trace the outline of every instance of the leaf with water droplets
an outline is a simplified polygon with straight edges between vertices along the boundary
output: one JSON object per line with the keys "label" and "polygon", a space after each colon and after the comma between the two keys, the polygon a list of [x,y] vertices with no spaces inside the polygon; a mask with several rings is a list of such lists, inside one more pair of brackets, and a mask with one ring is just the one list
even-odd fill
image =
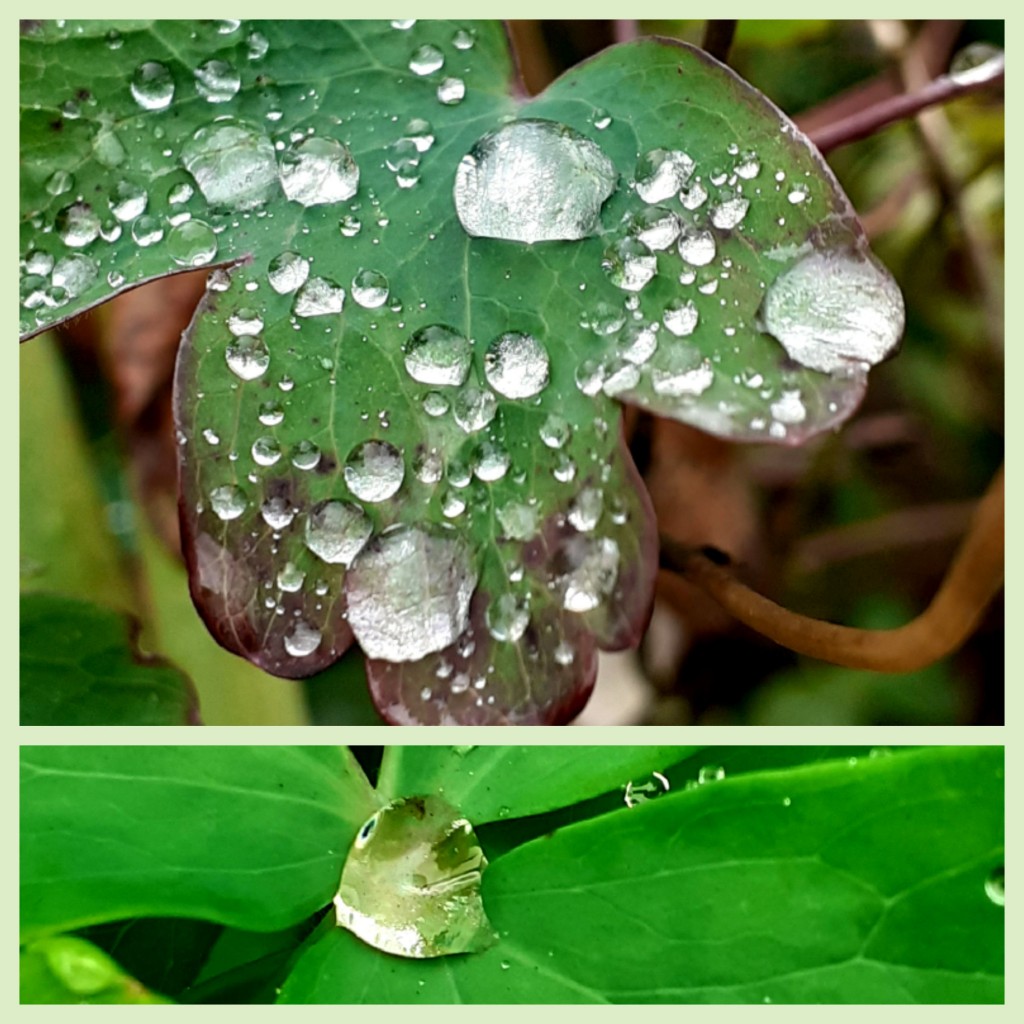
{"label": "leaf with water droplets", "polygon": [[[133,27],[113,56],[99,23],[34,26],[23,39],[26,68],[62,54],[63,77],[33,79],[23,90],[31,148],[24,184],[22,314],[27,333],[154,274],[221,260],[182,348],[176,383],[183,532],[194,600],[219,642],[280,676],[311,676],[360,642],[375,703],[393,723],[562,723],[583,707],[594,681],[597,651],[635,644],[649,610],[657,552],[650,503],[621,441],[618,401],[632,401],[729,438],[797,443],[840,422],[860,401],[868,367],[896,346],[903,320],[900,292],[870,254],[851,208],[818,155],[765,98],[697,49],[651,39],[616,48],[578,67],[526,104],[512,97],[505,39],[497,24],[273,22],[222,33],[215,25]],[[92,117],[50,122],[69,76],[91,82],[99,57],[125,63],[124,81],[99,80]]]}

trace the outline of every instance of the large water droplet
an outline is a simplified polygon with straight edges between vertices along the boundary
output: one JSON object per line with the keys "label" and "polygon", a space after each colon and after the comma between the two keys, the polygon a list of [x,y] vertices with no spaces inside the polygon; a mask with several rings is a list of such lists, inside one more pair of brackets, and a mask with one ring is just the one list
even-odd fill
{"label": "large water droplet", "polygon": [[286,251],[271,259],[268,270],[268,280],[272,288],[279,294],[287,294],[295,292],[304,284],[309,276],[310,262],[297,253],[290,251]]}
{"label": "large water droplet", "polygon": [[493,389],[507,398],[518,399],[530,397],[540,393],[549,381],[549,357],[544,347],[532,335],[516,332],[508,332],[498,337],[489,347],[485,355],[485,376]]}
{"label": "large water droplet", "polygon": [[237,210],[248,210],[262,205],[270,198],[277,186],[277,166],[273,147],[268,137],[257,129],[241,122],[219,121],[197,130],[183,149],[181,155],[182,164],[195,180],[209,204]]}
{"label": "large water droplet", "polygon": [[306,207],[336,203],[350,198],[356,194],[360,175],[359,168],[347,147],[336,139],[314,136],[303,140],[281,157],[280,180],[287,198]]}
{"label": "large water droplet", "polygon": [[302,287],[296,297],[293,309],[296,315],[304,318],[339,313],[344,308],[345,290],[327,278],[315,277],[308,280]]}
{"label": "large water droplet", "polygon": [[331,500],[316,504],[307,517],[305,529],[305,544],[318,558],[330,564],[350,565],[372,535],[372,524],[361,507],[353,503]]}
{"label": "large water droplet", "polygon": [[437,98],[442,104],[451,106],[456,105],[464,99],[466,90],[464,81],[460,78],[456,77],[446,77],[439,84],[437,90]]}
{"label": "large water droplet", "polygon": [[452,644],[464,630],[468,622],[469,605],[478,577],[465,541],[453,533],[430,534],[416,527],[400,526],[380,536],[361,551],[344,578],[350,626],[366,655],[397,662],[417,660]]}
{"label": "large water droplet", "polygon": [[662,321],[667,329],[673,334],[679,337],[687,336],[693,333],[697,326],[699,319],[699,313],[693,302],[689,300],[674,300],[668,304],[663,312]]}
{"label": "large water droplet", "polygon": [[628,232],[652,251],[661,251],[670,247],[678,238],[682,225],[679,217],[673,212],[662,207],[646,207],[627,218]]}
{"label": "large water droplet", "polygon": [[374,503],[386,500],[398,492],[404,479],[405,467],[402,453],[394,446],[387,442],[376,440],[370,440],[359,445],[349,454],[344,467],[345,482],[354,496],[363,501]]}
{"label": "large water droplet", "polygon": [[512,122],[480,138],[458,167],[454,194],[456,209],[463,228],[471,235],[532,243],[540,241],[581,239],[593,234],[598,225],[601,206],[614,190],[617,178],[613,164],[594,142],[565,125],[543,120],[523,120]]}
{"label": "large water droplet", "polygon": [[235,520],[243,514],[248,505],[248,500],[243,490],[235,485],[224,485],[213,489],[209,494],[211,507],[218,518],[224,521]]}
{"label": "large water droplet", "polygon": [[660,365],[652,368],[651,377],[653,389],[659,395],[667,397],[694,397],[700,395],[710,387],[714,381],[714,370],[709,360],[702,358],[698,350],[680,346],[675,346],[665,354]]}
{"label": "large water droplet", "polygon": [[138,185],[123,180],[118,182],[108,200],[108,204],[113,214],[119,221],[126,222],[133,220],[144,212],[148,203],[148,195],[145,189]]}
{"label": "large water droplet", "polygon": [[372,269],[360,269],[353,279],[351,293],[354,301],[364,308],[378,308],[386,302],[389,294],[389,287],[387,279],[384,274]]}
{"label": "large water droplet", "polygon": [[427,76],[441,69],[444,64],[444,56],[440,49],[432,44],[427,43],[419,47],[413,52],[408,65],[410,70],[418,76]]}
{"label": "large water droplet", "polygon": [[140,106],[149,111],[159,111],[167,108],[173,99],[175,88],[174,80],[168,68],[160,62],[150,61],[139,65],[133,74],[130,88],[133,97]]}
{"label": "large water droplet", "polygon": [[565,557],[571,569],[562,576],[563,606],[569,611],[584,612],[596,609],[612,591],[618,576],[620,555],[617,543],[611,538],[593,538],[580,535],[572,538],[565,546]]}
{"label": "large water droplet", "polygon": [[284,648],[291,657],[305,657],[313,653],[320,645],[322,638],[321,631],[300,619],[295,624],[291,632],[284,636]]}
{"label": "large water droplet", "polygon": [[99,266],[94,260],[83,254],[72,254],[57,261],[52,272],[52,282],[54,286],[64,289],[68,298],[74,298],[85,292],[95,281],[99,272]]}
{"label": "large water droplet", "polygon": [[58,212],[55,221],[55,228],[62,241],[69,247],[80,248],[87,246],[98,237],[100,230],[100,218],[87,203],[78,202],[66,207]]}
{"label": "large water droplet", "polygon": [[641,240],[628,236],[617,241],[605,251],[602,267],[616,287],[631,292],[639,292],[657,273],[657,258]]}
{"label": "large water droplet", "polygon": [[641,156],[636,168],[636,190],[641,199],[648,204],[655,204],[668,199],[680,191],[687,182],[694,171],[695,164],[692,158],[684,152],[676,150],[653,149]]}
{"label": "large water droplet", "polygon": [[260,514],[264,521],[272,530],[279,531],[289,526],[294,519],[297,511],[287,498],[279,495],[274,495],[266,500],[260,507]]}
{"label": "large water droplet", "polygon": [[681,236],[678,243],[678,250],[683,259],[693,266],[705,266],[713,260],[716,254],[716,242],[714,236],[707,230],[689,229]]}
{"label": "large water droplet", "polygon": [[231,100],[238,92],[241,84],[239,73],[231,64],[222,60],[212,59],[205,62],[195,69],[194,75],[197,92],[210,103],[222,103]]}
{"label": "large water droplet", "polygon": [[225,351],[226,362],[231,371],[242,380],[253,380],[262,376],[266,371],[270,362],[270,354],[261,337],[248,335],[233,339]]}
{"label": "large water droplet", "polygon": [[741,196],[733,196],[718,203],[711,211],[711,222],[717,229],[728,230],[736,227],[744,220],[750,205],[749,200]]}
{"label": "large water droplet", "polygon": [[218,245],[216,235],[210,226],[199,220],[191,220],[174,227],[168,235],[167,250],[173,261],[180,266],[191,267],[200,267],[212,261],[217,253]]}
{"label": "large water droplet", "polygon": [[338,892],[334,900],[337,922],[368,944],[395,956],[427,958],[486,949],[497,939],[485,915],[480,892],[481,880],[487,861],[469,822],[438,796],[397,799],[381,809],[360,827],[346,860]]}
{"label": "large water droplet", "polygon": [[466,381],[472,362],[472,349],[470,341],[453,328],[443,325],[429,325],[414,332],[403,346],[406,369],[413,379],[423,384],[437,385],[460,386]]}
{"label": "large water droplet", "polygon": [[904,324],[904,303],[899,287],[885,269],[871,257],[847,252],[815,252],[794,264],[769,286],[759,311],[759,327],[778,340],[791,358],[807,367],[827,373],[842,369],[850,364],[876,364],[895,349],[902,335]]}

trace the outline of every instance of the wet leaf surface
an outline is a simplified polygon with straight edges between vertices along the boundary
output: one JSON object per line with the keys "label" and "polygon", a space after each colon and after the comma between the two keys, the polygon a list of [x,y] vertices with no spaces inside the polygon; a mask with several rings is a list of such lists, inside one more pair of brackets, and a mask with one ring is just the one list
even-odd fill
{"label": "wet leaf surface", "polygon": [[1002,751],[995,748],[934,748],[728,777],[564,828],[519,847],[493,861],[485,879],[483,901],[502,941],[483,954],[431,964],[384,958],[337,930],[311,942],[282,989],[281,1001],[319,1003],[589,1002],[998,1003],[1003,999],[1003,840]]}
{"label": "wet leaf surface", "polygon": [[23,193],[23,334],[126,286],[180,267],[241,260],[231,273],[216,271],[181,353],[176,384],[183,531],[193,596],[216,639],[276,675],[308,676],[335,662],[355,638],[368,655],[370,691],[388,721],[406,724],[511,724],[568,721],[584,704],[593,684],[596,650],[632,646],[646,624],[657,546],[649,500],[620,441],[618,399],[628,400],[732,439],[797,443],[842,421],[861,399],[868,365],[889,354],[901,335],[900,292],[868,252],[861,229],[831,174],[791,123],[754,90],[697,50],[651,39],[607,52],[579,66],[524,106],[507,93],[511,65],[497,24],[165,23],[118,28],[97,22],[33,28],[22,40],[27,171]]}
{"label": "wet leaf surface", "polygon": [[169,661],[141,653],[137,645],[138,623],[118,613],[81,600],[46,594],[25,594],[21,596],[20,635],[21,725],[186,725],[198,723],[198,701],[191,679]]}
{"label": "wet leaf surface", "polygon": [[352,755],[340,748],[228,747],[22,747],[21,926],[23,939],[136,915],[197,917],[250,930],[271,931],[294,925],[331,901],[349,844],[377,803]]}

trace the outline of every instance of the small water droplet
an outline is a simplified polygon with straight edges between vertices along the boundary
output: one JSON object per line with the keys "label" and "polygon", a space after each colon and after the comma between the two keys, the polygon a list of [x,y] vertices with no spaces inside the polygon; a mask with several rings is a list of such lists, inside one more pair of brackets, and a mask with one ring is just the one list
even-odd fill
{"label": "small water droplet", "polygon": [[624,801],[627,807],[634,807],[653,799],[670,790],[670,783],[666,776],[659,772],[653,772],[651,779],[638,784],[631,781],[626,784],[624,795]]}
{"label": "small water droplet", "polygon": [[570,568],[561,578],[563,607],[572,612],[586,612],[597,608],[614,588],[618,575],[620,557],[618,544],[611,538],[594,538],[580,535],[571,538],[565,547],[564,554]]}
{"label": "small water droplet", "polygon": [[215,258],[218,248],[216,235],[212,228],[202,221],[192,220],[173,227],[167,238],[167,252],[178,266],[199,267],[207,264]]}
{"label": "small water droplet", "polygon": [[233,99],[240,89],[241,81],[238,71],[228,62],[217,59],[209,59],[194,70],[194,77],[197,93],[211,103],[222,103]]}
{"label": "small water droplet", "polygon": [[260,514],[266,524],[272,529],[276,531],[282,530],[289,526],[294,519],[297,511],[285,496],[275,495],[264,501],[260,508]]}
{"label": "small water droplet", "polygon": [[243,336],[233,340],[227,347],[225,353],[226,362],[231,371],[242,380],[254,380],[265,374],[270,362],[270,353],[260,336]]}
{"label": "small water droplet", "polygon": [[696,229],[688,229],[680,238],[678,244],[678,250],[681,257],[689,264],[698,267],[707,265],[715,258],[717,247],[714,237],[709,231]]}
{"label": "small water droplet", "polygon": [[294,626],[292,631],[284,637],[284,645],[288,654],[294,657],[305,657],[311,654],[320,646],[322,635],[319,630],[300,619]]}
{"label": "small water droplet", "polygon": [[751,202],[743,196],[734,196],[718,203],[711,211],[711,221],[714,227],[723,230],[729,230],[735,228],[744,220]]}
{"label": "small water droplet", "polygon": [[618,240],[605,250],[602,265],[612,284],[621,289],[632,292],[638,292],[644,288],[657,273],[657,258],[641,240],[628,236]]}
{"label": "small water droplet", "polygon": [[302,471],[314,470],[321,460],[321,452],[318,446],[308,439],[302,439],[292,448],[291,462],[294,467]]}
{"label": "small water droplet", "polygon": [[148,61],[138,66],[134,71],[130,86],[131,93],[136,102],[144,109],[150,111],[158,111],[166,109],[172,102],[175,89],[174,79],[168,68],[160,62]]}
{"label": "small water droplet", "polygon": [[985,881],[985,893],[991,902],[1000,907],[1005,907],[1005,870],[1003,866],[999,866],[992,871]]}
{"label": "small water droplet", "polygon": [[464,99],[466,90],[464,81],[456,77],[445,77],[438,86],[436,94],[438,99],[442,104],[451,106],[459,104]]}
{"label": "small water droplet", "polygon": [[571,504],[567,516],[570,523],[578,532],[585,533],[594,530],[602,517],[604,506],[604,494],[600,488],[586,487],[580,491]]}
{"label": "small water droplet", "polygon": [[285,565],[278,573],[276,579],[277,585],[279,589],[287,593],[299,592],[305,580],[305,572],[300,569],[291,561],[287,561]]}
{"label": "small water droplet", "polygon": [[397,493],[404,479],[405,467],[402,454],[396,447],[385,441],[371,440],[362,443],[352,450],[345,462],[344,477],[347,486],[354,496],[363,501],[375,503],[387,500]]}
{"label": "small water droplet", "polygon": [[497,412],[497,399],[492,391],[468,386],[461,389],[455,396],[452,403],[452,412],[457,424],[467,433],[474,433],[488,426],[493,420]]}
{"label": "small water droplet", "polygon": [[706,765],[699,769],[697,780],[698,785],[703,785],[724,779],[726,775],[726,771],[723,767],[714,765]]}
{"label": "small water droplet", "polygon": [[386,277],[378,271],[370,269],[360,269],[353,278],[351,293],[354,301],[364,308],[376,308],[382,306],[387,300],[389,293],[389,285]]}
{"label": "small water droplet", "polygon": [[244,512],[248,505],[248,500],[243,490],[235,485],[224,485],[213,489],[209,495],[211,507],[217,517],[223,521],[229,521],[239,518]]}
{"label": "small water droplet", "polygon": [[282,452],[280,444],[275,437],[263,436],[258,438],[253,442],[251,452],[253,459],[257,464],[264,467],[273,465],[280,459]]}

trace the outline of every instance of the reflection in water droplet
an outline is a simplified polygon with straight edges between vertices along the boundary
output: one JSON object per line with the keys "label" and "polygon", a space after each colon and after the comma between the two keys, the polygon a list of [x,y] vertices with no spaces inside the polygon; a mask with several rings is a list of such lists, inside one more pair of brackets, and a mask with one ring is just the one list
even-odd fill
{"label": "reflection in water droplet", "polygon": [[180,266],[191,267],[200,267],[212,261],[216,256],[218,247],[216,235],[210,226],[199,220],[190,220],[173,228],[167,238],[167,250],[173,261]]}
{"label": "reflection in water droplet", "polygon": [[353,279],[351,293],[354,301],[364,308],[376,308],[384,304],[387,300],[389,292],[389,285],[386,277],[378,271],[370,269],[360,269]]}
{"label": "reflection in water droplet", "polygon": [[686,153],[676,150],[654,149],[644,154],[638,162],[636,172],[636,190],[641,199],[648,204],[655,204],[670,198],[680,191],[687,182],[694,171],[695,163]]}
{"label": "reflection in water droplet", "polygon": [[422,328],[413,333],[403,346],[406,370],[414,380],[421,383],[435,385],[461,386],[467,378],[472,362],[472,350],[470,341],[453,328],[438,324]]}
{"label": "reflection in water droplet", "polygon": [[617,178],[613,164],[595,143],[568,127],[551,121],[523,120],[512,122],[481,137],[458,166],[454,194],[456,209],[462,226],[470,235],[531,243],[550,240],[573,240],[587,237],[597,229],[601,206],[614,190]]}
{"label": "reflection in water droplet", "polygon": [[139,65],[133,74],[130,87],[133,98],[144,110],[155,111],[166,109],[172,101],[175,89],[173,77],[166,66],[158,62],[150,61]]}
{"label": "reflection in water droplet", "polygon": [[459,28],[454,34],[452,38],[452,43],[455,48],[463,51],[472,49],[475,43],[475,34],[471,29]]}
{"label": "reflection in water droplet", "polygon": [[372,535],[372,524],[361,507],[353,503],[331,500],[327,500],[315,505],[307,517],[305,528],[305,544],[321,560],[330,564],[350,565],[353,560]]}
{"label": "reflection in water droplet", "polygon": [[516,399],[531,397],[540,393],[547,385],[549,378],[549,357],[544,347],[532,335],[516,332],[509,332],[497,338],[489,347],[485,355],[485,376],[493,389],[507,398]]}
{"label": "reflection in water droplet", "polygon": [[350,198],[356,194],[360,175],[359,168],[348,148],[336,139],[314,136],[305,139],[282,155],[280,166],[280,180],[287,198],[306,207],[336,203]]}
{"label": "reflection in water droplet", "polygon": [[797,262],[769,285],[758,314],[758,326],[779,341],[790,357],[804,366],[827,373],[837,371],[853,363],[877,363],[894,351],[902,335],[904,324],[904,303],[899,287],[885,269],[871,257],[845,252],[815,252]]}
{"label": "reflection in water droplet", "polygon": [[248,210],[263,205],[275,191],[277,183],[277,165],[272,143],[260,130],[242,122],[217,121],[196,131],[182,150],[181,163],[192,176],[209,204],[237,210]]}
{"label": "reflection in water droplet", "polygon": [[262,376],[266,371],[270,362],[270,353],[260,336],[243,336],[233,340],[227,347],[225,353],[226,362],[231,371],[242,380],[253,380]]}
{"label": "reflection in water droplet", "polygon": [[209,496],[212,509],[219,519],[225,521],[234,520],[241,516],[247,507],[248,501],[244,492],[238,487],[234,485],[223,485],[212,490]]}
{"label": "reflection in water droplet", "polygon": [[497,940],[484,911],[479,887],[487,862],[470,823],[439,796],[401,798],[385,806],[360,827],[347,857],[335,903],[337,922],[370,945],[398,957],[425,958],[483,950]]}
{"label": "reflection in water droplet", "polygon": [[345,581],[350,626],[366,655],[398,662],[414,661],[450,645],[462,634],[468,622],[469,605],[478,576],[465,541],[452,532],[432,534],[411,526],[401,526],[381,535],[363,549],[347,573]]}
{"label": "reflection in water droplet", "polygon": [[261,423],[266,426],[275,426],[283,422],[284,416],[284,411],[280,403],[271,400],[261,403],[258,412],[258,418]]}
{"label": "reflection in water droplet", "polygon": [[268,280],[272,288],[279,294],[289,294],[298,290],[308,278],[310,266],[309,261],[295,252],[286,251],[271,259],[268,270]]}
{"label": "reflection in water droplet", "polygon": [[222,103],[231,100],[238,92],[241,84],[239,73],[230,63],[215,58],[205,62],[195,69],[194,76],[197,93],[211,103]]}
{"label": "reflection in water droplet", "polygon": [[87,246],[98,237],[100,230],[100,218],[88,204],[79,202],[66,207],[58,212],[55,221],[55,228],[62,241],[69,247],[80,248]]}
{"label": "reflection in water droplet", "polygon": [[565,556],[570,567],[561,580],[563,591],[563,605],[568,611],[585,612],[597,608],[612,591],[618,576],[620,558],[618,545],[613,538],[593,538],[580,535],[570,539],[565,547]]}
{"label": "reflection in water droplet", "polygon": [[284,646],[288,654],[294,657],[305,657],[311,654],[320,646],[322,635],[319,630],[300,619],[295,625],[292,631],[284,637]]}
{"label": "reflection in water droplet", "polygon": [[353,495],[363,501],[374,503],[386,500],[398,492],[404,479],[405,469],[402,453],[387,441],[371,440],[358,445],[349,455],[344,466],[344,480]]}

